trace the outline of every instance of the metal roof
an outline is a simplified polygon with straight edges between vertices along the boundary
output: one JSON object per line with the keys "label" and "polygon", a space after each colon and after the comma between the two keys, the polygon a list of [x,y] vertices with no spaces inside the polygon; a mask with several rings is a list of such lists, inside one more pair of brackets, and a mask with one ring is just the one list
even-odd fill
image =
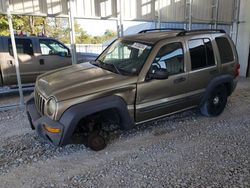
{"label": "metal roof", "polygon": [[[71,1],[71,7],[74,14],[73,16],[77,18],[86,18],[105,19],[116,18],[120,12],[124,20],[151,21],[157,21],[159,15],[162,22],[186,22],[189,13],[186,8],[188,5],[186,0],[104,0],[33,0],[0,0],[0,13],[6,13],[6,1],[8,1],[10,5],[11,14],[24,14],[46,16],[54,16],[63,17],[68,16],[68,2]],[[214,0],[192,0],[192,19],[194,23],[214,23],[216,14],[215,9],[216,5]],[[218,23],[231,24],[233,21],[234,9],[236,0],[218,0],[218,12],[217,19]],[[118,9],[121,8],[121,11]]]}

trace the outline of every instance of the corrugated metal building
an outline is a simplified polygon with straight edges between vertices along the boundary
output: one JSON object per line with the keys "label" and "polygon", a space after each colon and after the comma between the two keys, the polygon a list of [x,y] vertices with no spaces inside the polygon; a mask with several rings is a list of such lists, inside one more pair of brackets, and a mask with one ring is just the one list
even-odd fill
{"label": "corrugated metal building", "polygon": [[[194,28],[223,28],[231,35],[235,42],[240,41],[237,45],[240,57],[242,67],[241,74],[246,76],[247,68],[247,62],[249,50],[249,28],[245,26],[249,22],[243,22],[248,19],[245,15],[248,11],[249,4],[250,4],[249,0],[241,0],[241,11],[239,9],[239,4],[240,0],[9,0],[11,14],[24,14],[44,16],[68,17],[70,8],[73,18],[92,19],[110,19],[117,20],[118,27],[122,25],[122,20],[139,21],[145,21],[154,22],[159,26],[163,27]],[[0,0],[0,13],[6,13],[6,0]],[[247,40],[241,38],[242,32]],[[240,21],[238,16],[240,11],[245,12],[240,14]],[[239,30],[241,34],[237,34]],[[244,40],[244,44],[240,42]],[[243,45],[245,49],[241,49]],[[248,29],[247,31],[243,29]]]}

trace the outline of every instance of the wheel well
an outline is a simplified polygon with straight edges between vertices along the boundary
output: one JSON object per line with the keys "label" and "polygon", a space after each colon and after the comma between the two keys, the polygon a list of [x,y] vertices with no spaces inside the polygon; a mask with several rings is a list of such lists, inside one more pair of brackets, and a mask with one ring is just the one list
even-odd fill
{"label": "wheel well", "polygon": [[231,87],[232,89],[232,87],[230,83],[228,82],[223,84],[225,85],[223,86],[225,86],[227,91],[227,95],[230,96],[232,91]]}
{"label": "wheel well", "polygon": [[[116,125],[116,129],[120,127],[120,123],[121,119],[119,114],[117,110],[114,108],[110,108],[112,109],[108,109],[97,112],[89,115],[80,119],[72,135],[72,140],[75,140],[74,136],[75,137],[79,136],[81,137],[86,129],[85,127],[92,128],[93,129],[98,128],[95,126],[99,126],[97,127],[100,128],[99,125],[104,126],[101,124],[105,124],[105,126],[108,126],[109,124]],[[79,140],[75,141],[78,142],[78,141]]]}
{"label": "wheel well", "polygon": [[103,111],[96,112],[85,117],[81,118],[77,125],[79,125],[83,123],[87,120],[87,121],[92,119],[95,118],[95,119],[98,118],[102,118],[102,120],[104,120],[109,119],[114,120],[119,122],[120,121],[120,117],[117,110],[114,108],[110,108],[112,109],[101,110]]}

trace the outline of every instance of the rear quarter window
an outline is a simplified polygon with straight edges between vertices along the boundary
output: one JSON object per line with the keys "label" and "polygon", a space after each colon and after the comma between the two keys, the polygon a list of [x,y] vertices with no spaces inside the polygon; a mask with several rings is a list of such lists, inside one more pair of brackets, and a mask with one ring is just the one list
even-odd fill
{"label": "rear quarter window", "polygon": [[234,57],[232,49],[230,44],[227,38],[223,37],[218,37],[215,39],[217,44],[220,55],[221,63],[223,64],[228,63],[234,61]]}

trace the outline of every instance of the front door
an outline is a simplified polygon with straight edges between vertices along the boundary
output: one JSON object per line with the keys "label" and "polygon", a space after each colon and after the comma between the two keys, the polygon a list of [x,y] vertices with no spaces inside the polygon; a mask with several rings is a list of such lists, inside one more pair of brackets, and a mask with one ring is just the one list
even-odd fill
{"label": "front door", "polygon": [[72,64],[70,52],[70,50],[65,46],[61,43],[53,39],[47,38],[41,38],[43,39],[39,39],[39,41],[41,53],[39,60],[40,63],[42,68],[41,71],[41,73],[45,73],[45,72],[63,67],[68,66]]}
{"label": "front door", "polygon": [[186,66],[184,62],[184,51],[183,44],[180,40],[175,42],[167,43],[163,43],[160,47],[151,65],[147,76],[152,75],[159,70],[167,71],[169,76],[165,79],[156,79],[146,78],[145,80],[138,84],[137,90],[136,109],[136,121],[139,122],[158,117],[180,110],[186,107],[186,100],[185,96],[188,79],[188,75],[186,71]]}

